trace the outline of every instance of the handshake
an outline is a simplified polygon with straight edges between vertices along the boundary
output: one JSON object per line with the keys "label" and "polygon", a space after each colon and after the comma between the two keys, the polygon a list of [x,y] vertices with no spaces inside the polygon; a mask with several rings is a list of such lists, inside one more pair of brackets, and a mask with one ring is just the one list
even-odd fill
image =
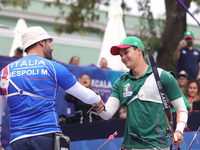
{"label": "handshake", "polygon": [[0,150],[4,150],[4,149],[0,144]]}
{"label": "handshake", "polygon": [[105,111],[105,105],[102,99],[101,99],[99,103],[92,104],[92,107],[88,110],[87,114],[93,109],[99,114],[103,111]]}

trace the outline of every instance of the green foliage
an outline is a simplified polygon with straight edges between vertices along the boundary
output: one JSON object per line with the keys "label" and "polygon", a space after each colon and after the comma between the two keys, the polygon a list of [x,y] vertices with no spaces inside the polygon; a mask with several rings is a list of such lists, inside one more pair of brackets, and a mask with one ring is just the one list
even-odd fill
{"label": "green foliage", "polygon": [[131,9],[131,7],[127,7],[129,6],[123,1],[125,0],[122,0],[122,3],[121,4],[122,10],[130,11]]}
{"label": "green foliage", "polygon": [[[56,25],[54,29],[58,34],[60,34],[64,32],[69,34],[75,32],[77,32],[82,35],[86,33],[86,32],[91,33],[99,33],[103,32],[99,29],[90,25],[91,22],[95,22],[99,20],[99,15],[96,10],[98,9],[100,5],[110,6],[110,0],[54,0],[56,1],[46,2],[44,6],[49,7],[53,6],[59,10],[59,16],[57,16],[57,19],[61,17],[65,17],[66,24],[62,25]],[[0,10],[2,6],[3,7],[9,7],[7,6],[16,7],[20,7],[23,9],[27,9],[30,4],[30,0],[0,0]],[[129,11],[131,8],[127,6],[127,4],[122,0],[122,1],[121,5],[123,10]],[[70,9],[66,9],[67,6]]]}
{"label": "green foliage", "polygon": [[[53,6],[59,8],[60,13],[60,17],[65,17],[66,23],[65,25],[59,25],[54,28],[56,32],[60,34],[61,33],[63,32],[68,33],[79,32],[80,34],[84,34],[85,32],[94,33],[98,33],[102,32],[101,30],[96,28],[89,25],[89,23],[94,22],[99,20],[99,15],[96,11],[99,7],[101,5],[109,6],[110,4],[110,0],[63,0],[62,2],[59,0],[57,0],[53,2],[48,2],[44,5],[47,7]],[[131,10],[130,9],[123,0],[122,3],[122,8],[127,11]],[[71,10],[65,10],[66,4],[70,9]]]}
{"label": "green foliage", "polygon": [[199,14],[200,12],[200,0],[194,0],[192,1],[196,4],[197,8],[194,12],[194,14]]}
{"label": "green foliage", "polygon": [[153,17],[153,15],[150,9],[150,0],[138,0],[137,2],[138,6],[138,9],[141,14],[140,19],[140,31],[138,35],[137,36],[141,38],[145,45],[151,48],[153,52],[154,51],[158,51],[159,47],[161,47],[161,40],[160,40],[158,32],[162,32],[164,28],[164,21],[161,19],[155,20]]}
{"label": "green foliage", "polygon": [[[99,17],[99,15],[95,13],[95,10],[98,9],[99,5],[102,4],[106,5],[107,6],[109,5],[109,1],[105,0],[75,0],[77,1],[71,0],[65,0],[61,2],[59,1],[61,0],[55,0],[57,1],[45,3],[45,6],[49,7],[52,5],[55,7],[59,8],[60,12],[60,17],[65,17],[66,23],[65,25],[59,25],[55,27],[55,31],[60,34],[60,33],[65,32],[67,33],[78,32],[81,34],[84,34],[86,30],[87,31],[91,33],[96,33],[100,32],[100,30],[95,28],[88,25],[86,25],[90,22],[93,22],[98,21]],[[70,12],[69,10],[65,10],[66,5],[70,8]]]}
{"label": "green foliage", "polygon": [[2,9],[2,7],[9,7],[7,6],[16,7],[20,7],[24,10],[27,9],[30,4],[30,0],[0,0],[0,9]]}

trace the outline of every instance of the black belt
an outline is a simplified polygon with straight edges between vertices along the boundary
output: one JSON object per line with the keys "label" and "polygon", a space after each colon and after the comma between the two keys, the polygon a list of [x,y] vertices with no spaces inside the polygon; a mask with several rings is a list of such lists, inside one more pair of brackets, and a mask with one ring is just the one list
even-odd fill
{"label": "black belt", "polygon": [[54,135],[54,133],[50,133],[48,134],[44,134],[40,136],[43,136],[53,138],[54,138],[55,133]]}

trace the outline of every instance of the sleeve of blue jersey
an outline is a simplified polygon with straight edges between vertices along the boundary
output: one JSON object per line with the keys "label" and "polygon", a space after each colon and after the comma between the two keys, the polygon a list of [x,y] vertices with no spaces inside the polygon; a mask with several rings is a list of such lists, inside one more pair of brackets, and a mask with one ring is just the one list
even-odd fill
{"label": "sleeve of blue jersey", "polygon": [[57,64],[55,68],[56,70],[57,81],[59,86],[65,90],[66,90],[72,87],[77,81],[69,71],[67,68],[62,65],[58,63]]}

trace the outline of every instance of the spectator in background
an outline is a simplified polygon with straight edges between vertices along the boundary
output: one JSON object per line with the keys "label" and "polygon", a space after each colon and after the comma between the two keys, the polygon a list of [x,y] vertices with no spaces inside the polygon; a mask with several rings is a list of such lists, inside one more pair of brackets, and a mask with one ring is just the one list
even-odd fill
{"label": "spectator in background", "polygon": [[[69,94],[66,94],[65,96],[65,100],[69,102],[74,103],[75,107],[75,116],[70,118],[71,121],[69,122],[74,123],[80,123],[80,124],[84,122],[91,122],[101,120],[100,116],[96,113],[96,111],[92,109],[93,110],[89,111],[92,106],[83,102],[79,99]],[[85,87],[91,89],[91,79],[89,75],[85,74],[84,74],[80,77],[79,82],[79,83],[83,85]]]}
{"label": "spectator in background", "polygon": [[69,124],[68,118],[64,115],[62,114],[63,115],[59,115],[59,122],[61,126],[64,125]]}
{"label": "spectator in background", "polygon": [[184,92],[186,83],[188,82],[188,75],[183,69],[182,72],[181,70],[177,76],[177,80],[179,87],[182,92]]}
{"label": "spectator in background", "polygon": [[100,62],[99,63],[100,68],[109,69],[111,68],[108,68],[108,63],[106,58],[101,58]]}
{"label": "spectator in background", "polygon": [[125,106],[121,106],[119,109],[119,118],[126,119],[127,107]]}
{"label": "spectator in background", "polygon": [[200,100],[200,86],[198,80],[194,79],[190,80],[187,82],[185,89],[185,92],[184,93],[190,105],[190,110],[194,110],[193,109],[192,105],[194,101]]}
{"label": "spectator in background", "polygon": [[78,66],[80,62],[80,58],[78,56],[75,56],[71,57],[71,58],[69,62],[70,65],[74,65]]}
{"label": "spectator in background", "polygon": [[[177,79],[177,82],[178,82],[178,80],[180,80],[179,82],[182,83],[179,85],[180,88],[180,85],[183,85],[183,88],[182,88],[183,91],[181,91],[181,92],[185,105],[188,111],[190,110],[190,105],[186,97],[183,93],[185,89],[185,87],[187,82],[183,85],[183,82],[181,82],[181,80],[185,80],[185,79],[180,79],[180,78],[186,78],[186,81],[187,81],[187,73],[185,71],[182,71],[179,73],[178,76],[176,77],[176,74],[173,71],[169,71],[171,75],[172,74],[176,80]],[[170,105],[172,111],[175,112],[176,110],[173,107],[170,102]],[[179,83],[178,83],[179,84]]]}
{"label": "spectator in background", "polygon": [[200,51],[194,48],[193,45],[195,38],[194,39],[194,35],[191,31],[188,31],[184,32],[184,39],[181,40],[174,53],[174,60],[177,61],[178,61],[177,72],[181,72],[179,71],[184,70],[188,73],[188,79],[195,79],[200,78],[200,71],[199,67],[200,61]]}
{"label": "spectator in background", "polygon": [[23,57],[23,49],[20,47],[18,47],[14,52],[14,56],[12,57],[16,58],[20,58],[19,59]]}

